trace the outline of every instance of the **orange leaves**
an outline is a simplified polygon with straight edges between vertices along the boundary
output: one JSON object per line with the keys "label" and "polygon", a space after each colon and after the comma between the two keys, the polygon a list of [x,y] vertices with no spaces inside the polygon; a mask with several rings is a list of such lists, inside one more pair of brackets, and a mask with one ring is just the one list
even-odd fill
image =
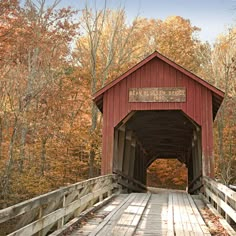
{"label": "orange leaves", "polygon": [[[9,16],[11,10],[7,4],[4,5],[5,15],[0,15],[0,22],[4,21],[5,28],[0,28],[0,44],[4,49],[1,53],[0,67],[1,91],[0,104],[2,125],[0,130],[2,138],[0,142],[1,157],[0,168],[0,180],[7,179],[6,184],[0,186],[0,199],[12,199],[16,202],[17,191],[21,195],[20,186],[25,190],[27,197],[47,191],[56,186],[65,184],[67,182],[73,182],[85,177],[84,171],[77,167],[82,163],[69,160],[73,157],[67,153],[67,147],[73,147],[81,145],[80,135],[86,140],[86,132],[89,121],[84,119],[83,106],[79,100],[84,100],[84,90],[76,80],[72,80],[74,67],[70,71],[66,68],[72,68],[68,56],[71,41],[78,30],[78,24],[73,22],[75,12],[70,9],[57,10],[52,7],[46,9],[44,5],[36,7],[30,0],[24,7],[16,6],[14,21]],[[76,98],[69,100],[70,94],[77,92]],[[73,173],[68,171],[77,164]],[[60,163],[64,163],[65,168],[61,168]],[[43,4],[43,1],[39,1],[35,4]],[[77,171],[81,174],[78,178]],[[6,2],[1,0],[1,4]]]}
{"label": "orange leaves", "polygon": [[187,184],[187,170],[185,166],[177,160],[173,159],[157,159],[157,160],[153,162],[147,171],[147,182],[148,186],[177,189],[185,189]]}
{"label": "orange leaves", "polygon": [[[137,20],[139,32],[139,36],[137,42],[145,47],[145,52],[150,53],[156,50],[186,68],[196,73],[198,72],[200,66],[200,62],[198,58],[196,45],[200,43],[197,39],[196,32],[201,29],[191,25],[190,21],[179,16],[169,16],[166,20],[152,19],[143,19],[141,18]],[[143,50],[143,48],[140,49]]]}
{"label": "orange leaves", "polygon": [[236,65],[234,60],[236,53],[236,31],[234,27],[229,32],[225,34],[220,36],[215,44],[212,56],[214,77],[215,77],[215,84],[219,87],[225,91],[225,98],[222,106],[218,114],[215,126],[215,152],[217,160],[216,167],[217,173],[217,177],[222,180],[224,184],[232,184],[236,183],[236,148],[235,150],[236,142],[236,114],[235,110],[236,102],[235,96],[236,98],[236,83],[235,79],[236,73]]}

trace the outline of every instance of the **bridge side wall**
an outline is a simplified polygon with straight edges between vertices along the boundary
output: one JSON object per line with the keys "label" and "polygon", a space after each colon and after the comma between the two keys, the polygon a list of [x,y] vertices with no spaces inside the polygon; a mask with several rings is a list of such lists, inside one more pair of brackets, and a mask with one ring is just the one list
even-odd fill
{"label": "bridge side wall", "polygon": [[[102,162],[102,174],[107,174],[112,173],[113,169],[114,130],[118,123],[124,119],[131,111],[140,110],[181,110],[197,123],[202,128],[202,154],[203,160],[202,162],[204,175],[213,177],[214,173],[213,146],[213,125],[212,102],[212,95],[210,90],[191,79],[181,72],[172,67],[158,58],[154,58],[146,64],[131,74],[125,79],[121,81],[113,87],[106,91],[103,98],[103,149],[102,153],[103,157]],[[129,88],[148,88],[151,87],[186,87],[186,102],[156,103],[139,102],[131,103],[128,100],[128,92]]]}

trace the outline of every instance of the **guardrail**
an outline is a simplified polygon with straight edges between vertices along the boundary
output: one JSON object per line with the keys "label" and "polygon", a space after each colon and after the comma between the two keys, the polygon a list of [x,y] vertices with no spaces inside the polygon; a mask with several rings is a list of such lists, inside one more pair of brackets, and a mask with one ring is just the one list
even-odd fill
{"label": "guardrail", "polygon": [[229,188],[235,191],[236,191],[236,185],[229,185]]}
{"label": "guardrail", "polygon": [[207,177],[203,177],[204,190],[204,194],[207,199],[218,212],[226,219],[229,224],[234,225],[236,224],[236,192],[232,190],[226,186],[211,179]]}
{"label": "guardrail", "polygon": [[0,210],[0,229],[4,224],[4,228],[8,228],[4,235],[14,236],[17,235],[28,235],[26,236],[37,234],[43,236],[63,227],[67,222],[80,215],[81,212],[96,204],[94,203],[100,202],[104,199],[109,197],[117,192],[119,188],[116,175],[106,175],[81,182],[65,187],[59,189],[45,194],[20,203],[4,209]]}
{"label": "guardrail", "polygon": [[131,177],[127,175],[120,171],[117,170],[113,172],[118,175],[118,182],[122,187],[125,191],[130,192],[146,192],[147,190],[147,186],[138,181]]}

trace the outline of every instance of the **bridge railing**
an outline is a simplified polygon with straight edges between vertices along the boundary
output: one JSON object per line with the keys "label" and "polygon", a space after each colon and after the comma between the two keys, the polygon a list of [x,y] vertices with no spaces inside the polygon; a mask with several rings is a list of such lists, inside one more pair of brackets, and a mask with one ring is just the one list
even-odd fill
{"label": "bridge railing", "polygon": [[118,170],[115,170],[114,173],[117,174],[118,178],[118,182],[122,187],[122,189],[128,192],[146,192],[147,190],[147,186],[143,184],[135,179],[129,176]]}
{"label": "bridge railing", "polygon": [[204,194],[207,199],[220,214],[226,219],[229,224],[234,225],[236,224],[236,192],[232,190],[226,186],[211,179],[207,177],[203,177],[204,190]]}
{"label": "bridge railing", "polygon": [[119,189],[116,175],[106,175],[70,185],[31,199],[7,208],[0,210],[0,228],[6,228],[6,232],[0,232],[4,235],[33,235],[37,233],[39,235],[45,235],[63,227],[67,222],[79,216],[81,212],[91,207],[96,203],[101,201],[106,198],[110,198],[111,195],[117,193]]}

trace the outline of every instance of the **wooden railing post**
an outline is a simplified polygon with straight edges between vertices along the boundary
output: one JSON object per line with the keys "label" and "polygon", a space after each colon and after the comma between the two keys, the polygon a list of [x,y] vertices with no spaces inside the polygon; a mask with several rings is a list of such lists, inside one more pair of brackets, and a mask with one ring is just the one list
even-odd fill
{"label": "wooden railing post", "polygon": [[[57,225],[57,229],[59,229],[63,227],[64,223],[64,215],[62,218],[58,220]],[[66,206],[66,195],[64,195],[62,201],[62,207],[65,208]]]}
{"label": "wooden railing post", "polygon": [[[93,207],[93,204],[103,200],[103,197],[109,198],[114,193],[115,195],[119,188],[117,181],[118,178],[114,175],[108,175],[91,179],[64,187],[15,205],[2,210],[0,210],[0,223],[7,224],[16,217],[20,219],[19,227],[10,231],[11,235],[37,235],[41,236],[46,235],[50,231],[62,228],[69,220],[78,216],[83,211]],[[24,221],[25,216],[32,218],[31,220]]]}
{"label": "wooden railing post", "polygon": [[[227,213],[226,211],[225,213],[225,217],[226,221],[230,224],[234,223],[233,222],[231,218]],[[226,195],[225,195],[225,202],[228,206],[230,203],[228,200],[228,196]],[[236,223],[236,222],[235,221],[235,223]]]}
{"label": "wooden railing post", "polygon": [[[220,212],[218,213],[222,215],[222,209],[219,205],[218,203],[217,205],[217,211]],[[218,191],[217,193],[217,197],[220,198],[220,195]]]}
{"label": "wooden railing post", "polygon": [[[41,207],[43,206],[39,207],[39,210],[38,219],[41,220],[43,216],[43,207]],[[38,233],[38,236],[42,236],[42,231],[41,229]]]}

